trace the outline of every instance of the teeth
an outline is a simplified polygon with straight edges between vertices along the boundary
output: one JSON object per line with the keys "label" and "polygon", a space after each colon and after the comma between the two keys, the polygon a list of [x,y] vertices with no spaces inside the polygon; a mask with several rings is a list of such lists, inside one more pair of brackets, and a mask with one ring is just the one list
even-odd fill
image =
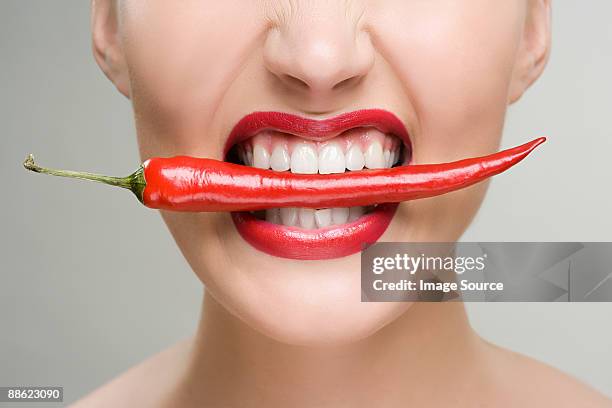
{"label": "teeth", "polygon": [[271,168],[275,171],[285,171],[290,170],[294,173],[307,174],[323,174],[342,173],[346,171],[360,171],[365,167],[370,169],[389,168],[398,162],[401,147],[399,141],[380,133],[368,133],[364,140],[353,136],[339,136],[337,140],[328,141],[319,143],[309,142],[294,136],[271,136],[267,134],[261,134],[254,136],[251,142],[239,145],[237,151],[239,157],[244,164],[264,169]]}
{"label": "teeth", "polygon": [[[379,131],[371,129],[365,133],[358,131],[324,142],[310,142],[295,136],[266,132],[256,135],[250,140],[237,146],[238,157],[245,165],[282,172],[288,170],[297,174],[330,174],[343,173],[347,170],[352,171],[359,171],[365,168],[373,169],[390,168],[400,160],[401,141]],[[270,223],[308,230],[315,230],[354,222],[373,209],[375,206],[363,207],[314,209],[304,208],[275,208],[251,213],[255,216]]]}
{"label": "teeth", "polygon": [[300,226],[305,229],[314,229],[315,225],[315,210],[307,208],[301,208],[299,211],[298,215]]}
{"label": "teeth", "polygon": [[318,171],[318,160],[315,148],[309,144],[300,144],[295,146],[291,158],[291,172],[299,174],[316,174]]}
{"label": "teeth", "polygon": [[280,211],[280,218],[283,225],[288,226],[294,226],[297,224],[298,218],[298,209],[296,208],[281,208]]}
{"label": "teeth", "polygon": [[385,168],[385,162],[384,155],[381,143],[376,140],[371,143],[368,147],[365,154],[365,166],[370,169],[376,169]]}
{"label": "teeth", "polygon": [[349,208],[333,208],[331,212],[332,220],[333,224],[338,225],[344,224],[347,223],[349,215]]}
{"label": "teeth", "polygon": [[277,207],[272,209],[267,209],[266,212],[266,221],[276,224],[281,224],[280,211]]}
{"label": "teeth", "polygon": [[330,226],[332,221],[332,210],[330,209],[322,209],[320,210],[316,210],[315,214],[315,218],[317,226],[320,228],[324,228]]}
{"label": "teeth", "polygon": [[365,159],[363,154],[361,150],[358,145],[353,145],[348,151],[346,155],[346,168],[351,171],[357,171],[362,170],[365,164]]}
{"label": "teeth", "polygon": [[391,154],[389,150],[385,150],[383,154],[384,159],[386,168],[390,168],[392,166],[391,161]]}
{"label": "teeth", "polygon": [[253,151],[253,166],[257,168],[266,169],[270,169],[270,155],[267,149],[263,145],[259,144],[255,144]]}
{"label": "teeth", "polygon": [[250,149],[246,149],[245,154],[245,162],[248,166],[252,166],[253,164],[253,151]]}
{"label": "teeth", "polygon": [[246,165],[248,166],[252,166],[253,159],[253,155],[250,146],[245,145],[241,147],[238,151],[239,157],[242,162]]}
{"label": "teeth", "polygon": [[277,145],[274,149],[271,156],[270,161],[270,165],[273,171],[286,171],[290,169],[291,163],[289,155],[285,146]]}
{"label": "teeth", "polygon": [[319,155],[319,174],[345,173],[346,164],[345,157],[340,146],[336,143],[329,143],[322,148]]}
{"label": "teeth", "polygon": [[363,215],[364,215],[365,211],[364,207],[352,207],[349,209],[349,213],[348,222],[350,222],[354,221],[358,219]]}
{"label": "teeth", "polygon": [[[329,227],[335,225],[340,225],[356,221],[366,213],[366,207],[352,207],[350,208],[331,208],[314,210],[309,208],[277,208],[265,210],[265,220],[270,223],[309,230]],[[262,212],[260,217],[264,218]]]}
{"label": "teeth", "polygon": [[[317,143],[308,141],[289,135],[281,135],[265,133],[257,135],[250,140],[237,146],[238,157],[245,165],[277,171],[290,171],[297,174],[330,174],[343,173],[347,170],[352,171],[359,171],[365,168],[374,169],[389,168],[396,164],[400,158],[401,142],[379,132],[371,131],[365,135],[354,137],[350,135],[344,138]],[[315,230],[355,222],[376,206],[363,207],[314,209],[306,208],[275,208],[251,213],[257,218],[264,219],[269,223],[307,230]]]}

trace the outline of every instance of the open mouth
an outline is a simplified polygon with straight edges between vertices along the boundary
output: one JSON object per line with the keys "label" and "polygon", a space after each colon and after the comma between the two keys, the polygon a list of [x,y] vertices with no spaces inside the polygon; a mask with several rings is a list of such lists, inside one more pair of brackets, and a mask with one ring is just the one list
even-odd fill
{"label": "open mouth", "polygon": [[[394,114],[381,110],[363,110],[348,113],[330,119],[318,121],[278,112],[258,112],[248,115],[239,122],[231,133],[226,146],[226,161],[251,167],[296,174],[336,174],[407,165],[411,157],[411,144],[405,127]],[[384,233],[393,217],[398,204],[378,203],[369,206],[321,208],[300,207],[278,208],[269,208],[258,211],[232,213],[232,218],[241,236],[254,247],[271,255],[294,259],[326,259],[346,256],[359,251],[366,245],[373,243]]]}

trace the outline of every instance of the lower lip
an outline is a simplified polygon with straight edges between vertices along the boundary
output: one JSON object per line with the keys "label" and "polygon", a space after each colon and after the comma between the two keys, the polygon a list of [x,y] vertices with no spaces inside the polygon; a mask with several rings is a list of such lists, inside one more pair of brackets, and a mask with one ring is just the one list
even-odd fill
{"label": "lower lip", "polygon": [[359,252],[369,245],[374,244],[387,229],[396,211],[398,204],[392,203],[378,205],[372,212],[363,216],[351,223],[333,226],[316,230],[307,230],[270,223],[259,219],[247,212],[232,212],[232,219],[240,235],[255,248],[270,255],[283,258],[302,260],[320,260],[344,257]]}

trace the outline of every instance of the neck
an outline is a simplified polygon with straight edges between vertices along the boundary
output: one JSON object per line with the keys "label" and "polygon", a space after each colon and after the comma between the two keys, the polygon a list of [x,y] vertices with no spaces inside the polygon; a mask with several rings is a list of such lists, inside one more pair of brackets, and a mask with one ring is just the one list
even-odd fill
{"label": "neck", "polygon": [[481,342],[469,325],[463,304],[459,302],[433,303],[415,303],[400,317],[370,337],[350,344],[321,347],[296,346],[280,343],[254,330],[232,315],[206,293],[199,327],[191,348],[189,365],[184,384],[196,403],[208,406],[240,406],[246,401],[261,401],[261,406],[377,406],[396,403],[431,403],[440,386],[461,388],[470,376],[469,371],[478,356]]}

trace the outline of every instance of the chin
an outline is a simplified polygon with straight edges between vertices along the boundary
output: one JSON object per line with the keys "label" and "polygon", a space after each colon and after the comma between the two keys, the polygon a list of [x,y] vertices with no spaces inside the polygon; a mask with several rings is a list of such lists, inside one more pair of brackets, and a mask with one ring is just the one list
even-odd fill
{"label": "chin", "polygon": [[[347,345],[370,337],[396,319],[410,307],[409,303],[390,304],[386,303],[371,303],[356,307],[346,304],[339,306],[335,301],[327,312],[319,309],[303,310],[296,316],[280,312],[275,321],[262,320],[252,322],[252,327],[256,327],[261,333],[274,340],[282,343],[298,346],[321,347],[330,347]],[[308,324],[302,324],[305,320]]]}
{"label": "chin", "polygon": [[[353,343],[371,336],[393,321],[409,308],[411,303],[390,302],[386,303],[363,303],[354,295],[359,292],[353,286],[346,287],[333,287],[308,293],[304,291],[297,294],[287,288],[278,288],[272,293],[245,294],[230,307],[239,318],[254,330],[277,342],[298,346],[339,346]],[[265,297],[267,301],[256,301]]]}
{"label": "chin", "polygon": [[[304,346],[332,346],[352,343],[371,336],[397,318],[410,307],[412,303],[400,302],[377,303],[361,301],[360,254],[355,254],[339,258],[322,260],[298,260],[282,258],[263,253],[243,240],[238,231],[225,231],[226,239],[221,246],[205,254],[198,252],[199,257],[192,265],[207,288],[207,296],[212,296],[216,302],[235,318],[240,320],[257,333],[280,343]],[[382,240],[390,240],[403,229],[391,226],[389,231],[382,236]],[[232,263],[219,262],[214,264],[210,262],[213,252],[217,254],[217,259],[234,259]],[[201,244],[210,248],[213,240],[208,238],[208,244]]]}

